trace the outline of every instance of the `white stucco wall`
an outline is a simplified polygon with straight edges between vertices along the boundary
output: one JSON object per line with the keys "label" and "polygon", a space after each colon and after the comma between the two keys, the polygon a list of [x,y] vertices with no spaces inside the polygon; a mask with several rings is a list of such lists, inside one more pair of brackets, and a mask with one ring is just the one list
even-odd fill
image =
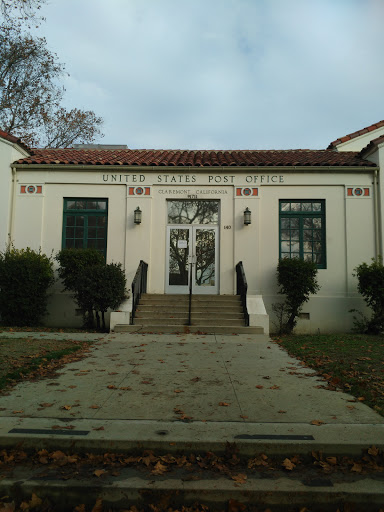
{"label": "white stucco wall", "polygon": [[[227,169],[171,169],[136,169],[122,170],[93,168],[65,169],[17,169],[18,184],[42,184],[43,190],[41,196],[21,194],[17,190],[14,223],[14,240],[16,247],[29,246],[49,254],[60,250],[62,241],[63,199],[69,197],[108,198],[108,238],[107,261],[123,262],[129,287],[141,258],[149,264],[148,291],[154,293],[164,293],[166,278],[166,253],[167,199],[187,199],[192,196],[198,199],[220,199],[219,252],[219,277],[220,294],[236,294],[235,273],[234,269],[238,261],[243,261],[250,295],[262,296],[269,315],[272,304],[282,299],[277,293],[276,270],[279,254],[279,199],[326,199],[326,238],[327,268],[319,270],[320,291],[303,309],[310,317],[299,321],[298,329],[308,332],[349,330],[352,324],[351,308],[363,309],[364,304],[356,289],[356,279],[351,275],[355,266],[375,255],[375,216],[372,180],[372,172],[315,170],[311,172],[279,170],[258,171],[246,169],[229,173]],[[63,294],[60,282],[53,287],[48,323],[52,325],[81,325],[81,316],[75,316],[75,307],[68,294]],[[370,189],[370,197],[347,197],[345,188],[358,186]],[[150,195],[135,196],[129,195],[129,188],[138,185],[150,187]],[[240,187],[258,188],[258,196],[237,196],[235,190]],[[248,227],[243,224],[243,212],[247,206],[252,211],[252,223]],[[134,225],[133,214],[138,205],[142,211],[142,224]],[[169,176],[164,184],[164,175]]]}
{"label": "white stucco wall", "polygon": [[9,227],[12,190],[12,176],[11,163],[27,154],[21,147],[0,137],[0,216],[1,220],[0,227],[0,251],[4,250],[9,242],[8,237]]}

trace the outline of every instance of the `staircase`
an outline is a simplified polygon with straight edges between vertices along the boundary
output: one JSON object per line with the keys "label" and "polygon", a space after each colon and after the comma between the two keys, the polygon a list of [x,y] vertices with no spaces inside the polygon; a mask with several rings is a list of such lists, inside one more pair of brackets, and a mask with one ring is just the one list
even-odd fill
{"label": "staircase", "polygon": [[263,327],[246,327],[240,297],[227,295],[196,295],[192,297],[191,320],[192,325],[188,326],[189,295],[175,295],[143,294],[135,313],[134,325],[127,325],[119,324],[114,327],[114,332],[183,333],[252,334],[263,334]]}

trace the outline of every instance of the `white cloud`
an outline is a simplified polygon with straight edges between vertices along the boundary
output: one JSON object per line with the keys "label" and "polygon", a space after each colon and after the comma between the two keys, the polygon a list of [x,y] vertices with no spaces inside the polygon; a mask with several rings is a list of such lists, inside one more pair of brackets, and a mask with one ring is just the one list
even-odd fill
{"label": "white cloud", "polygon": [[47,22],[42,28],[50,45],[67,65],[70,75],[67,103],[80,108],[91,108],[106,121],[106,143],[127,143],[130,147],[243,148],[325,147],[330,140],[384,118],[382,106],[384,71],[380,65],[384,36],[380,22],[384,13],[382,0],[290,0],[139,0],[52,0],[45,10]]}

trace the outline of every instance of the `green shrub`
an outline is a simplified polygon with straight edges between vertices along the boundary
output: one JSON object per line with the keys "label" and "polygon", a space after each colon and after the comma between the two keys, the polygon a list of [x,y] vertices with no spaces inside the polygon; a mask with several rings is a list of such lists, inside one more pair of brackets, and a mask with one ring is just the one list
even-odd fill
{"label": "green shrub", "polygon": [[100,317],[99,313],[101,313],[102,323],[102,329],[106,329],[105,322],[105,312],[109,309],[116,309],[126,298],[126,278],[120,264],[111,263],[107,265],[96,265],[85,268],[79,275],[75,291],[75,298],[79,304],[83,304],[83,306],[95,311],[96,317],[97,328],[100,329]]}
{"label": "green shrub", "polygon": [[289,259],[280,259],[277,269],[277,273],[278,285],[280,286],[279,293],[285,295],[284,309],[287,315],[288,319],[281,330],[287,333],[291,333],[296,325],[298,316],[304,303],[308,301],[310,294],[315,294],[320,288],[317,281],[317,274],[318,270],[316,264],[311,261],[305,261],[297,258]]}
{"label": "green shrub", "polygon": [[63,281],[66,290],[74,292],[74,298],[83,313],[84,325],[89,328],[94,327],[96,315],[96,325],[99,330],[100,327],[100,312],[102,320],[102,328],[105,329],[105,319],[104,314],[109,309],[116,309],[126,297],[126,281],[125,274],[120,264],[113,263],[106,265],[103,255],[95,249],[63,249],[56,256],[56,260],[60,263],[60,267],[58,271],[60,277]]}
{"label": "green shrub", "polygon": [[105,264],[105,259],[102,253],[95,249],[91,248],[85,249],[63,249],[58,252],[55,258],[60,265],[58,272],[59,277],[62,278],[65,289],[72,291],[76,285],[76,283],[80,272],[90,266]]}
{"label": "green shrub", "polygon": [[367,304],[372,310],[372,316],[366,323],[364,327],[366,333],[373,334],[378,334],[384,331],[384,268],[382,258],[378,257],[377,259],[372,258],[372,262],[369,266],[367,263],[362,263],[354,269],[355,275],[358,279],[358,291],[360,292]]}
{"label": "green shrub", "polygon": [[93,328],[94,324],[93,303],[89,294],[82,292],[87,283],[91,287],[93,283],[91,279],[86,283],[80,279],[84,270],[97,265],[101,265],[105,264],[105,259],[102,253],[93,248],[81,249],[63,249],[58,252],[55,258],[60,265],[57,273],[62,280],[64,285],[64,289],[69,291],[74,292],[74,297],[83,315],[83,322],[85,327]]}
{"label": "green shrub", "polygon": [[54,275],[52,259],[41,253],[28,248],[24,249],[19,249],[9,246],[5,251],[0,253],[0,311],[2,323],[7,325],[24,326],[35,326],[40,323],[47,309],[48,296],[47,292],[49,287],[54,281]]}

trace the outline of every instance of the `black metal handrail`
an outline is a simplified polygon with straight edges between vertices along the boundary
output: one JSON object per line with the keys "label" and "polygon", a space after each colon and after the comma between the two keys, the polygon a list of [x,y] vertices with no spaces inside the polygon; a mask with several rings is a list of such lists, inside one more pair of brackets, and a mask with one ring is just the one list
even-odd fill
{"label": "black metal handrail", "polygon": [[192,282],[193,268],[193,264],[191,260],[190,265],[190,267],[189,272],[190,270],[189,289],[189,301],[188,320],[188,324],[186,325],[191,326],[192,324],[191,316],[192,306]]}
{"label": "black metal handrail", "polygon": [[243,265],[242,260],[236,265],[237,287],[237,295],[240,295],[241,301],[243,308],[244,317],[246,326],[249,326],[249,316],[247,308],[247,282]]}
{"label": "black metal handrail", "polygon": [[131,324],[133,324],[134,319],[136,310],[142,293],[146,293],[147,289],[147,274],[148,264],[141,259],[133,280],[131,286],[133,300],[132,301],[132,307]]}

